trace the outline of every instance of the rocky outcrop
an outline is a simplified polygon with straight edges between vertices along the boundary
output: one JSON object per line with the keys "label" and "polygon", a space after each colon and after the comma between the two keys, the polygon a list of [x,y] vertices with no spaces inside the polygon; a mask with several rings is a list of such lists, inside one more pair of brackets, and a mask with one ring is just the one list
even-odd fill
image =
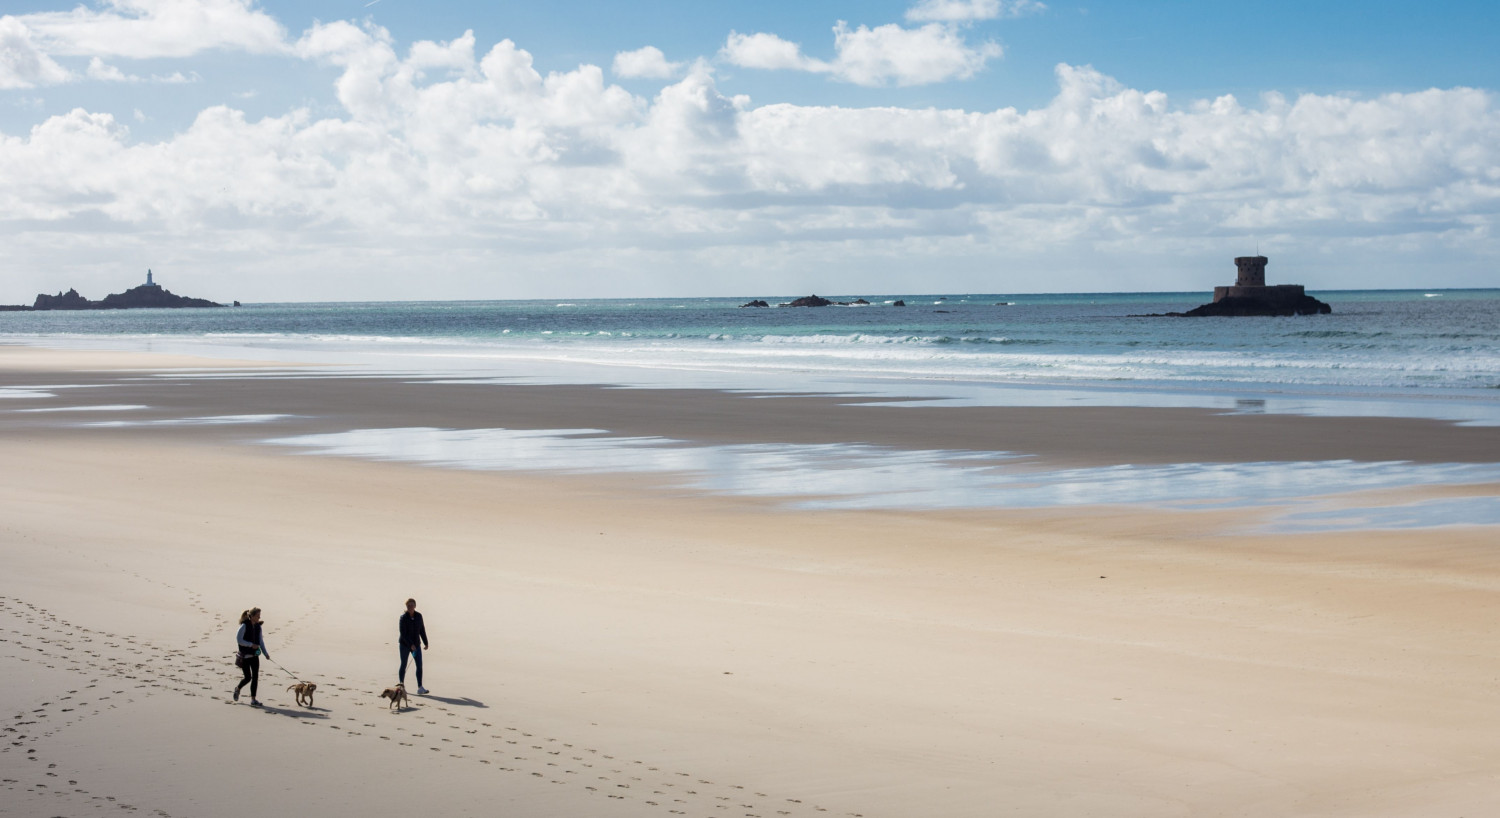
{"label": "rocky outcrop", "polygon": [[198,308],[219,307],[223,305],[204,299],[180,296],[172,293],[159,285],[141,285],[121,293],[108,295],[98,303],[100,309],[167,308]]}
{"label": "rocky outcrop", "polygon": [[1214,317],[1283,316],[1331,314],[1331,305],[1303,293],[1277,298],[1260,298],[1252,296],[1228,296],[1177,315],[1185,317]]}
{"label": "rocky outcrop", "polygon": [[[869,306],[873,303],[863,298],[857,298],[851,301],[837,301],[818,296],[814,294],[796,299],[792,301],[777,304],[776,307],[814,307],[837,306]],[[762,308],[771,306],[766,300],[756,299],[740,305],[740,308]],[[893,306],[905,306],[905,301],[894,301]]]}
{"label": "rocky outcrop", "polygon": [[790,302],[778,304],[779,307],[812,307],[837,306],[868,306],[870,302],[862,298],[858,298],[852,301],[836,301],[815,295],[798,298]]}
{"label": "rocky outcrop", "polygon": [[66,292],[52,296],[44,294],[38,294],[31,309],[36,310],[88,310],[97,308],[95,302],[90,301],[81,295],[74,289],[70,289]]}
{"label": "rocky outcrop", "polygon": [[139,286],[121,293],[111,294],[99,301],[92,301],[82,296],[74,288],[54,296],[40,293],[31,307],[16,307],[7,309],[44,311],[53,310],[88,310],[154,308],[198,308],[219,307],[223,305],[205,299],[186,297],[174,294],[158,285],[149,284]]}
{"label": "rocky outcrop", "polygon": [[790,302],[784,303],[778,306],[791,307],[821,307],[833,305],[837,302],[814,295],[798,298]]}

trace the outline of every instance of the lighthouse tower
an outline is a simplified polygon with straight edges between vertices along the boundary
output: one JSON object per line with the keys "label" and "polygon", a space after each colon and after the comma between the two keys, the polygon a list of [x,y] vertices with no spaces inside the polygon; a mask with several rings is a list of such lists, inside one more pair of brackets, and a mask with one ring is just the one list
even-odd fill
{"label": "lighthouse tower", "polygon": [[152,273],[149,268],[146,281],[145,286],[150,287],[154,287],[159,286],[154,283]]}

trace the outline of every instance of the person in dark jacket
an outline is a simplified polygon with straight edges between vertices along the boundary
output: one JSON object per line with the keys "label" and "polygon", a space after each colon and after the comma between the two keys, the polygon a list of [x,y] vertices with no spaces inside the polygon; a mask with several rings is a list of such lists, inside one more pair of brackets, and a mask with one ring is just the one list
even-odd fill
{"label": "person in dark jacket", "polygon": [[258,686],[259,666],[259,656],[264,655],[270,658],[264,644],[260,614],[261,610],[257,607],[244,611],[240,618],[240,627],[237,634],[238,662],[245,676],[234,689],[233,699],[238,702],[242,688],[250,684],[251,706],[260,707],[261,703],[256,698]]}
{"label": "person in dark jacket", "polygon": [[422,651],[428,647],[428,640],[423,621],[422,614],[416,611],[416,601],[409,598],[406,602],[406,610],[399,618],[399,639],[401,658],[398,679],[403,686],[409,656],[413,659],[415,664],[415,671],[419,694],[425,694],[429,692],[422,684],[423,674]]}

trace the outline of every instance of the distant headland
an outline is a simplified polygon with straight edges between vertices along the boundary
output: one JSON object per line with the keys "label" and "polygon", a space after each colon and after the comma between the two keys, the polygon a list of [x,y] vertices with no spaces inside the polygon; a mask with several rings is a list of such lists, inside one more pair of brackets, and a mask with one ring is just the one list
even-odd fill
{"label": "distant headland", "polygon": [[53,295],[38,294],[33,305],[0,305],[0,310],[7,311],[96,310],[153,308],[205,308],[220,307],[224,305],[204,299],[176,295],[154,282],[152,271],[148,270],[146,282],[122,293],[111,294],[98,301],[89,300],[73,289]]}

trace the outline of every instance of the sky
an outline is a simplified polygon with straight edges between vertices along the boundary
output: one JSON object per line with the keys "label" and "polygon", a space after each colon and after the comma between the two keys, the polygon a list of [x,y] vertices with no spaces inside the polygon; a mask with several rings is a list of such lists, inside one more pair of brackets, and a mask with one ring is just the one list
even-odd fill
{"label": "sky", "polygon": [[1233,282],[1235,256],[1265,254],[1270,283],[1303,283],[1311,289],[1500,287],[1500,59],[1493,56],[1500,2],[1073,2],[1042,0],[483,1],[407,0],[0,0],[0,303],[29,303],[37,293],[75,288],[95,299],[155,277],[178,294],[250,302],[927,293],[1195,291]]}

